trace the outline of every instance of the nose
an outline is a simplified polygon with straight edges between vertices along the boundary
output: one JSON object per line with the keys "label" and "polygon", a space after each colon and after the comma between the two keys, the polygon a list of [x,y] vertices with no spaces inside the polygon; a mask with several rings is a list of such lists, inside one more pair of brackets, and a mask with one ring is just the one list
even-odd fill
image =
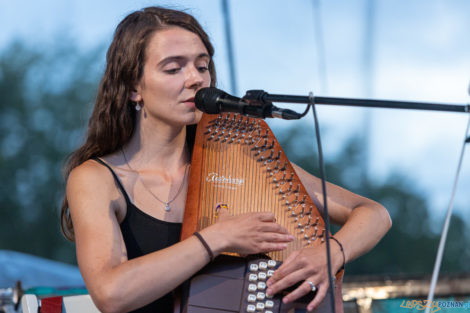
{"label": "nose", "polygon": [[200,72],[196,66],[193,65],[188,68],[188,71],[186,79],[186,88],[199,88],[203,85],[204,81],[203,73]]}

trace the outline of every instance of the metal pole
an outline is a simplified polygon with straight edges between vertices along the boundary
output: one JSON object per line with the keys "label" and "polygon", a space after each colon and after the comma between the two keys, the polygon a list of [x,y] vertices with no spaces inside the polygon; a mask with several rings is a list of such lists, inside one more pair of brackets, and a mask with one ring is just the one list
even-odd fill
{"label": "metal pole", "polygon": [[[374,89],[374,50],[375,28],[375,0],[367,0],[365,14],[365,22],[363,54],[363,79],[365,96],[369,98],[373,97]],[[372,113],[370,110],[364,110],[362,128],[362,134],[364,146],[361,153],[363,161],[361,165],[361,178],[363,184],[368,184],[369,164],[370,160],[369,158],[370,152]]]}
{"label": "metal pole", "polygon": [[230,12],[228,0],[222,0],[222,12],[224,17],[225,35],[228,59],[231,90],[231,94],[238,95],[238,90],[235,65],[234,56],[234,52],[231,25]]}

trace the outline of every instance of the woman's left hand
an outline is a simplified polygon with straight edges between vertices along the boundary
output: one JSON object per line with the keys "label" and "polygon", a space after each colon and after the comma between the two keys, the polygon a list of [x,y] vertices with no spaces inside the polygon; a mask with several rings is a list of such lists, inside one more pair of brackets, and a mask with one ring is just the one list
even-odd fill
{"label": "woman's left hand", "polygon": [[[267,293],[273,295],[301,281],[303,281],[297,288],[285,296],[282,300],[285,304],[296,300],[306,295],[313,290],[309,282],[313,283],[316,288],[316,293],[313,299],[307,306],[307,310],[310,311],[317,307],[325,297],[329,286],[328,270],[325,244],[312,247],[306,247],[291,254],[275,272],[273,276],[267,281],[268,288]],[[333,274],[337,273],[343,264],[342,256],[338,245],[330,239],[331,258]]]}

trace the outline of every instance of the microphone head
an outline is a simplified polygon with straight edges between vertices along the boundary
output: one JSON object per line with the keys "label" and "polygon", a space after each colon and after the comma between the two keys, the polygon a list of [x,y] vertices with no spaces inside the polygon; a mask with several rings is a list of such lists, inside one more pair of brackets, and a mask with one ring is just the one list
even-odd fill
{"label": "microphone head", "polygon": [[195,96],[195,104],[197,108],[203,112],[210,114],[216,114],[220,113],[220,107],[218,101],[220,97],[225,95],[226,93],[214,87],[206,87],[198,90]]}

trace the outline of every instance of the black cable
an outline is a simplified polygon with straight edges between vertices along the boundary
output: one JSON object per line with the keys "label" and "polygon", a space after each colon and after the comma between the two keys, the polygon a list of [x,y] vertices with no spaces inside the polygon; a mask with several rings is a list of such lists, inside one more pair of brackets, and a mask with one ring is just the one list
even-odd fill
{"label": "black cable", "polygon": [[309,103],[306,108],[304,112],[303,113],[299,115],[298,119],[299,119],[305,116],[308,112],[311,106],[311,104]]}
{"label": "black cable", "polygon": [[309,94],[309,108],[311,105],[312,109],[315,127],[315,131],[317,143],[319,163],[320,176],[322,188],[323,200],[323,216],[325,223],[325,236],[327,256],[328,273],[330,289],[331,308],[331,312],[336,312],[335,307],[334,281],[333,279],[331,262],[330,245],[329,241],[330,237],[330,226],[328,210],[326,186],[325,171],[323,159],[323,155],[320,134],[319,124],[316,111],[313,93],[311,91]]}

